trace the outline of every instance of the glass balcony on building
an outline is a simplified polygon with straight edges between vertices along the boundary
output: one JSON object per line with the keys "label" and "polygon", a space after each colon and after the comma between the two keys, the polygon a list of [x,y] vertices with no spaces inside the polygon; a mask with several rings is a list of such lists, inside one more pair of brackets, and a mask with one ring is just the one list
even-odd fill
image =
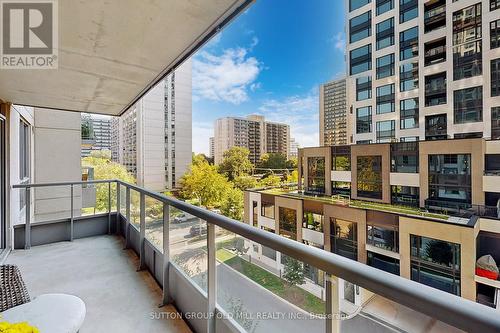
{"label": "glass balcony on building", "polygon": [[446,61],[446,37],[438,40],[426,43],[425,43],[424,47],[425,51],[425,55],[424,62],[425,66],[433,65],[439,63]]}
{"label": "glass balcony on building", "polygon": [[425,33],[441,28],[446,26],[446,0],[433,1],[435,2],[430,1],[424,5],[424,24],[425,30],[424,28]]}

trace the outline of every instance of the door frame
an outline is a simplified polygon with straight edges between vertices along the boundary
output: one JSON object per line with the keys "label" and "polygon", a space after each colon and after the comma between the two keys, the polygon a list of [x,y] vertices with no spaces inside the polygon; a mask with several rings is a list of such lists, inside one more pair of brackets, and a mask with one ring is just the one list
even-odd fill
{"label": "door frame", "polygon": [[[7,176],[8,172],[7,167],[7,132],[8,128],[7,123],[7,118],[3,111],[6,110],[2,107],[0,111],[0,164],[1,162],[0,169],[0,253],[9,248],[9,239],[8,234],[9,230],[8,225],[8,205]],[[0,259],[2,257],[0,254]]]}

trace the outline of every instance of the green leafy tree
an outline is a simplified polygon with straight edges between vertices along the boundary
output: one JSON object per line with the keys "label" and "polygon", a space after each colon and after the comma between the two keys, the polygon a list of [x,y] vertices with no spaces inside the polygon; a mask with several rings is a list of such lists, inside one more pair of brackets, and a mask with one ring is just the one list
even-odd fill
{"label": "green leafy tree", "polygon": [[249,159],[249,149],[242,147],[237,147],[235,146],[224,152],[222,161],[219,165],[219,171],[227,176],[229,180],[233,180],[237,177],[247,175],[252,171],[253,165]]}
{"label": "green leafy tree", "polygon": [[259,168],[272,169],[285,169],[287,166],[287,160],[285,155],[280,153],[267,153],[262,155],[260,160],[258,164]]}
{"label": "green leafy tree", "polygon": [[111,152],[110,150],[106,150],[102,149],[104,150],[95,150],[90,152],[90,156],[92,157],[101,158],[107,160],[111,160]]}
{"label": "green leafy tree", "polygon": [[292,158],[286,161],[286,168],[289,169],[297,169],[298,165],[298,159],[296,157],[292,157]]}
{"label": "green leafy tree", "polygon": [[217,167],[209,164],[203,157],[196,155],[193,160],[188,172],[183,175],[180,181],[180,185],[181,189],[179,195],[184,199],[197,199],[200,205],[211,208],[220,206],[225,198],[226,192],[231,191],[232,186],[224,175],[222,175],[217,171]]}
{"label": "green leafy tree", "polygon": [[302,263],[295,259],[287,256],[285,259],[283,276],[282,274],[283,279],[291,285],[301,285],[305,283],[304,268]]}
{"label": "green leafy tree", "polygon": [[252,176],[248,175],[246,176],[240,176],[236,177],[233,181],[233,183],[238,189],[243,190],[254,188],[258,187],[258,181]]}
{"label": "green leafy tree", "polygon": [[243,200],[243,193],[240,189],[236,188],[231,188],[226,192],[220,208],[223,215],[234,219],[240,221],[242,220],[243,214],[244,205]]}
{"label": "green leafy tree", "polygon": [[276,175],[269,175],[260,181],[261,186],[266,187],[272,187],[279,186],[281,183],[281,177],[280,177]]}
{"label": "green leafy tree", "polygon": [[298,172],[296,169],[289,174],[287,175],[286,182],[289,183],[298,183]]}

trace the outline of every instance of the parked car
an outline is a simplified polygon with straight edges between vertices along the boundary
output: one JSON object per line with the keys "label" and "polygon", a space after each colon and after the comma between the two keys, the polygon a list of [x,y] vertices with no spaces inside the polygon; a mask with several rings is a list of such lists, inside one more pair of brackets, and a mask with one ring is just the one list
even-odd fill
{"label": "parked car", "polygon": [[199,224],[201,225],[196,225],[191,227],[189,233],[190,236],[192,237],[196,236],[205,235],[207,234],[207,228],[206,224]]}
{"label": "parked car", "polygon": [[181,213],[181,214],[175,217],[174,218],[173,223],[182,223],[186,222],[195,218],[196,217],[192,215],[187,213]]}

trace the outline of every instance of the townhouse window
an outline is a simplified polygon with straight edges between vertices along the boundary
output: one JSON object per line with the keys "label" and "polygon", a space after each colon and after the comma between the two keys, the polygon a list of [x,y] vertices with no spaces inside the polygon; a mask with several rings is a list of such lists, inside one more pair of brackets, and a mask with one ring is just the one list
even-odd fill
{"label": "townhouse window", "polygon": [[348,221],[334,218],[330,218],[330,229],[331,235],[330,239],[332,252],[342,256],[356,261],[358,257],[357,252],[358,248],[357,241],[357,223],[355,222]]}
{"label": "townhouse window", "polygon": [[500,19],[497,20],[490,23],[490,49],[494,49],[500,47]]}
{"label": "townhouse window", "polygon": [[414,62],[411,62],[400,65],[400,90],[401,92],[410,90],[417,89],[419,80],[418,79],[419,75],[418,74],[418,61]]}
{"label": "townhouse window", "polygon": [[391,172],[398,173],[419,173],[419,154],[418,156],[419,149],[418,142],[401,142],[397,143],[391,143]]}
{"label": "townhouse window", "polygon": [[357,156],[357,196],[361,197],[377,199],[382,199],[382,156]]}
{"label": "townhouse window", "polygon": [[400,23],[403,23],[412,19],[416,18],[418,15],[418,0],[400,0],[400,7],[399,5],[400,11]]}
{"label": "townhouse window", "polygon": [[424,48],[424,62],[425,66],[433,65],[439,63],[446,61],[446,38],[442,38],[437,40],[425,43]]}
{"label": "townhouse window", "polygon": [[351,44],[365,38],[371,36],[371,11],[367,12],[353,18],[349,22],[349,40]]}
{"label": "townhouse window", "polygon": [[491,97],[500,96],[500,58],[495,59],[491,60],[491,66],[490,70],[491,74]]}
{"label": "townhouse window", "polygon": [[394,18],[390,18],[376,25],[376,49],[379,50],[389,46],[394,45]]}
{"label": "townhouse window", "polygon": [[353,11],[366,5],[367,4],[371,3],[371,0],[349,0],[349,11]]}
{"label": "townhouse window", "polygon": [[275,208],[274,203],[273,203],[262,201],[261,204],[261,216],[273,219],[275,218]]}
{"label": "townhouse window", "polygon": [[490,0],[490,11],[492,11],[500,8],[500,0]]}
{"label": "townhouse window", "polygon": [[439,140],[447,138],[447,114],[437,114],[439,115],[425,116],[425,140]]}
{"label": "townhouse window", "polygon": [[400,128],[404,129],[419,128],[419,107],[418,98],[412,98],[408,99],[400,100]]}
{"label": "townhouse window", "polygon": [[418,27],[414,27],[401,32],[400,33],[400,61],[412,58],[418,56]]}
{"label": "townhouse window", "polygon": [[307,229],[319,232],[323,232],[323,215],[316,212],[306,211],[304,210],[303,222],[302,224],[303,228],[307,228]]}
{"label": "townhouse window", "polygon": [[446,72],[442,72],[434,75],[426,76],[425,79],[425,106],[432,106],[439,105],[447,103],[447,87]]}
{"label": "townhouse window", "polygon": [[367,251],[367,265],[384,271],[396,275],[400,276],[400,263],[398,259],[387,256],[373,252]]}
{"label": "townhouse window", "polygon": [[412,207],[419,208],[419,188],[417,187],[405,186],[401,186],[391,186],[391,203],[394,205],[399,205]]}
{"label": "townhouse window", "polygon": [[351,171],[351,147],[347,145],[345,146],[332,146],[331,150],[332,156],[332,170],[337,171]]}
{"label": "townhouse window", "polygon": [[460,260],[460,244],[440,240],[416,235],[410,235],[411,253],[411,279],[418,282],[455,295],[460,296],[460,271],[461,267]]}
{"label": "townhouse window", "polygon": [[297,214],[296,210],[288,208],[283,207],[279,207],[279,233],[280,235],[290,239],[297,240]]}
{"label": "townhouse window", "polygon": [[372,108],[371,106],[367,106],[365,107],[357,108],[356,111],[356,133],[358,134],[367,133],[371,133],[372,131]]}
{"label": "townhouse window", "polygon": [[376,108],[377,106],[376,113],[379,114],[389,113],[395,111],[395,88],[394,84],[389,84],[383,86],[377,87],[376,92]]}
{"label": "townhouse window", "polygon": [[491,139],[500,139],[500,107],[493,107],[491,110]]}
{"label": "townhouse window", "polygon": [[372,80],[371,76],[366,76],[368,77],[361,77],[356,79],[356,100],[359,101],[369,99],[372,97]]}
{"label": "townhouse window", "polygon": [[388,55],[380,57],[376,59],[376,79],[380,79],[394,75],[394,61],[395,63],[394,57],[395,59],[394,54],[388,54]]}
{"label": "townhouse window", "polygon": [[478,86],[476,87],[468,88],[454,91],[454,123],[459,124],[482,121],[482,108],[483,104],[482,91],[482,86]]}
{"label": "townhouse window", "polygon": [[371,44],[369,44],[350,51],[350,74],[352,75],[360,73],[372,69],[372,55]]}
{"label": "townhouse window", "polygon": [[306,187],[307,192],[316,193],[322,194],[325,193],[325,157],[308,157],[307,160],[308,174],[307,189]]}
{"label": "townhouse window", "polygon": [[254,227],[258,227],[258,203],[256,201],[252,201],[252,219],[253,225]]}
{"label": "townhouse window", "polygon": [[441,154],[437,155],[428,155],[428,166],[429,184],[428,190],[430,200],[438,203],[438,206],[443,206],[442,202],[448,202],[456,206],[461,205],[464,207],[471,203],[471,154]]}
{"label": "townhouse window", "polygon": [[389,120],[385,121],[379,121],[376,125],[377,129],[376,133],[377,143],[390,142],[394,140],[395,136],[395,120]]}
{"label": "townhouse window", "polygon": [[367,245],[369,245],[389,251],[398,252],[399,248],[399,219],[397,215],[376,211],[367,212]]}
{"label": "townhouse window", "polygon": [[335,181],[333,182],[332,183],[332,195],[340,195],[350,197],[351,193],[351,183],[349,182],[345,182]]}
{"label": "townhouse window", "polygon": [[382,14],[394,8],[394,0],[377,0],[376,3],[376,14],[377,16]]}

